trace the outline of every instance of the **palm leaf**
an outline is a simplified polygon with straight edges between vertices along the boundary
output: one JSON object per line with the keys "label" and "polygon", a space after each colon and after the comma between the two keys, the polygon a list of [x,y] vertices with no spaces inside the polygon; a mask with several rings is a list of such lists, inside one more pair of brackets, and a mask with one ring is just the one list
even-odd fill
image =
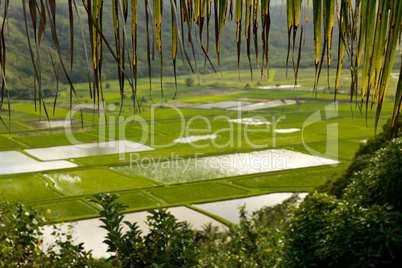
{"label": "palm leaf", "polygon": [[131,29],[133,57],[132,60],[132,66],[134,77],[134,88],[132,88],[133,105],[134,104],[135,105],[136,96],[137,90],[137,85],[138,73],[137,68],[138,70],[137,61],[137,17],[138,13],[137,6],[137,0],[131,0]]}
{"label": "palm leaf", "polygon": [[[351,60],[351,98],[357,95],[358,87],[361,91],[361,100],[366,99],[366,109],[371,95],[371,104],[377,103],[376,124],[379,117],[387,89],[396,51],[396,47],[401,35],[402,1],[380,0],[361,1],[341,0],[338,16],[339,34],[337,72],[335,79],[335,94],[338,89],[345,51]],[[192,33],[198,31],[200,40],[199,44],[205,56],[204,69],[207,59],[214,70],[212,62],[208,54],[209,48],[209,19],[213,11],[215,19],[215,44],[219,69],[221,70],[220,35],[227,20],[234,19],[237,27],[236,35],[237,49],[237,65],[240,70],[242,29],[246,38],[247,52],[251,74],[251,19],[253,19],[253,38],[257,65],[259,64],[258,53],[262,49],[261,74],[269,65],[269,54],[268,45],[270,26],[270,0],[213,0],[180,0],[179,12],[177,12],[176,0],[170,0],[172,21],[172,51],[173,71],[177,88],[176,67],[177,49],[181,48],[192,70],[192,60],[198,75],[198,68],[194,45]],[[137,0],[131,0],[131,31],[132,51],[128,48],[126,29],[129,4],[127,0],[112,0],[112,6],[115,49],[112,49],[103,32],[103,0],[81,0],[87,13],[91,56],[91,67],[93,83],[88,82],[94,105],[104,104],[102,81],[103,44],[116,61],[120,92],[123,98],[125,80],[129,81],[135,98],[137,88],[138,68],[137,41]],[[69,67],[62,55],[56,29],[56,0],[22,0],[26,32],[29,46],[29,52],[34,72],[34,94],[35,108],[42,112],[42,106],[48,119],[46,107],[42,92],[41,65],[41,45],[46,29],[50,25],[53,42],[56,49],[57,59],[50,55],[57,82],[59,74],[57,67],[59,62],[70,86],[70,109],[72,105],[73,94],[78,99],[72,81],[72,75],[74,67],[74,33],[73,8],[81,22],[76,1],[68,0],[68,19],[70,28]],[[331,56],[332,37],[338,0],[313,0],[313,13],[315,64],[316,73],[315,86],[317,85],[325,55],[327,55],[328,79]],[[155,47],[159,51],[161,75],[161,93],[163,98],[162,18],[163,14],[163,0],[153,0],[152,4],[145,0],[145,6],[148,70],[151,89],[151,58]],[[292,45],[292,59],[296,84],[301,57],[304,28],[300,23],[302,3],[309,5],[309,0],[286,0],[287,14],[288,46],[286,60],[287,70]],[[5,76],[6,60],[6,46],[4,35],[4,24],[9,0],[6,0],[3,23],[0,36],[0,63],[2,71],[2,96],[1,107],[8,92]],[[397,89],[393,120],[400,114],[400,80]],[[185,30],[188,35],[188,42],[191,47],[193,59],[189,59],[184,42]],[[125,54],[130,61],[131,78],[125,70]],[[297,33],[300,37],[296,60],[295,53]],[[262,13],[260,33],[258,27],[258,12]],[[206,16],[207,42],[203,42],[205,22]],[[81,31],[85,48],[84,33],[81,26]],[[258,36],[261,32],[261,41],[259,45]],[[357,86],[360,77],[362,86]],[[243,7],[246,11],[243,20]],[[150,20],[154,25],[150,29]],[[28,2],[28,12],[25,8]],[[150,42],[151,37],[156,41]],[[359,73],[362,64],[361,76]]]}
{"label": "palm leaf", "polygon": [[163,85],[162,81],[163,73],[163,64],[162,45],[161,24],[161,0],[153,0],[153,8],[155,36],[157,48],[160,54],[160,62],[161,82],[161,86],[160,84],[162,98],[163,100]]}
{"label": "palm leaf", "polygon": [[176,21],[175,17],[176,9],[176,2],[177,1],[173,0],[175,5],[171,4],[172,28],[172,59],[173,63],[174,75],[176,90],[173,99],[175,99],[177,92],[177,83],[176,66],[177,46],[177,35],[178,37],[177,30]]}
{"label": "palm leaf", "polygon": [[351,0],[341,1],[341,8],[339,22],[339,30],[338,51],[338,59],[336,76],[335,83],[335,89],[334,98],[335,100],[338,89],[342,67],[344,54],[345,50],[346,38],[345,36],[348,22],[348,12],[350,11],[351,5]]}
{"label": "palm leaf", "polygon": [[252,4],[252,0],[246,0],[246,10],[245,29],[245,33],[247,48],[247,55],[249,63],[251,75],[251,80],[253,77],[251,62],[251,54],[250,50],[251,34],[251,30],[250,32],[251,26],[250,28],[251,20],[251,14]]}
{"label": "palm leaf", "polygon": [[237,45],[237,54],[238,62],[239,80],[240,78],[240,58],[241,40],[241,30],[242,12],[242,0],[236,0],[236,7],[235,18],[237,25],[236,37]]}
{"label": "palm leaf", "polygon": [[257,67],[258,65],[258,21],[259,5],[259,1],[257,0],[253,0],[253,36],[255,52]]}
{"label": "palm leaf", "polygon": [[[386,50],[380,83],[377,102],[377,110],[375,122],[375,126],[377,127],[381,111],[390,78],[390,76],[395,56],[396,48],[399,37],[400,26],[402,23],[402,1],[391,1],[390,10],[389,25],[388,30]],[[401,90],[398,88],[397,92]]]}

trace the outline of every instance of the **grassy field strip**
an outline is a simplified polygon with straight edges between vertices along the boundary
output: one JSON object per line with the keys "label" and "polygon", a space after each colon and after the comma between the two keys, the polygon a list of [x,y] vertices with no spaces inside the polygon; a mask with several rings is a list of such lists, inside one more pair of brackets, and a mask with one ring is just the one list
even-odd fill
{"label": "grassy field strip", "polygon": [[[117,175],[118,176],[122,176],[135,179],[138,178],[142,178],[140,179],[149,183],[154,185],[150,187],[162,186],[166,185],[150,178],[141,176],[131,175],[120,172],[110,167],[100,166],[100,168],[102,168],[106,169],[108,173],[113,174],[113,173]],[[145,187],[143,188],[147,188],[149,187]]]}
{"label": "grassy field strip", "polygon": [[16,137],[11,137],[8,135],[0,135],[0,145],[1,143],[0,151],[7,150],[13,150],[23,148],[27,148],[28,146],[15,138]]}
{"label": "grassy field strip", "polygon": [[189,184],[181,185],[173,187],[169,186],[148,191],[165,201],[171,205],[179,205],[185,203],[192,202],[196,200],[203,200],[207,201],[212,199],[216,200],[227,199],[228,197],[233,198],[243,196],[249,194],[249,192],[240,188],[229,185],[225,183],[213,182],[207,182],[209,183]]}

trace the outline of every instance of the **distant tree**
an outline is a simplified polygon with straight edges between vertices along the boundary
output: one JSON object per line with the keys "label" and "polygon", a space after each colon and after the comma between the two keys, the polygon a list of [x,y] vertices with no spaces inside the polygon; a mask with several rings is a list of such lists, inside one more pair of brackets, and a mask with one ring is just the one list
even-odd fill
{"label": "distant tree", "polygon": [[48,88],[47,88],[43,90],[44,97],[52,97],[53,95],[53,90]]}
{"label": "distant tree", "polygon": [[191,78],[186,78],[185,81],[185,85],[186,83],[187,87],[191,87],[194,83],[194,80]]}

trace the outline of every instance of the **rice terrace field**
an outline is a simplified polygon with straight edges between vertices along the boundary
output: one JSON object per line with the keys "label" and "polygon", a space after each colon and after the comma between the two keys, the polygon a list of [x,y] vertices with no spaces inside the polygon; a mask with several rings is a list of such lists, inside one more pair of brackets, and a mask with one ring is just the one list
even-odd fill
{"label": "rice terrace field", "polygon": [[[2,113],[6,126],[0,125],[0,154],[3,160],[0,166],[0,189],[5,200],[29,204],[45,211],[50,209],[52,221],[57,222],[97,217],[97,207],[89,201],[93,194],[107,192],[120,194],[120,201],[128,205],[127,212],[142,211],[154,208],[183,206],[205,214],[225,224],[230,224],[229,220],[203,209],[202,203],[249,197],[281,192],[309,192],[343,172],[361,144],[374,135],[374,120],[375,112],[361,113],[355,104],[350,104],[348,72],[342,78],[337,104],[333,105],[333,90],[327,89],[326,76],[321,79],[316,96],[313,92],[314,69],[300,69],[297,87],[293,87],[293,78],[285,78],[285,69],[271,70],[270,77],[251,81],[249,71],[243,70],[239,81],[237,71],[220,74],[206,75],[193,76],[195,86],[187,87],[183,81],[189,76],[178,77],[178,91],[176,99],[172,99],[176,91],[173,78],[164,78],[164,94],[162,100],[158,78],[153,79],[151,101],[148,80],[139,80],[138,103],[134,109],[131,99],[131,92],[128,88],[121,108],[117,81],[107,81],[108,86],[104,89],[105,109],[93,105],[88,93],[87,84],[77,85],[79,102],[73,104],[74,111],[69,114],[69,96],[67,86],[61,89],[56,108],[53,112],[53,98],[49,98],[47,104],[50,122],[46,118],[44,111],[35,111],[32,101],[12,102],[10,119]],[[391,116],[393,99],[386,99],[378,128]]]}

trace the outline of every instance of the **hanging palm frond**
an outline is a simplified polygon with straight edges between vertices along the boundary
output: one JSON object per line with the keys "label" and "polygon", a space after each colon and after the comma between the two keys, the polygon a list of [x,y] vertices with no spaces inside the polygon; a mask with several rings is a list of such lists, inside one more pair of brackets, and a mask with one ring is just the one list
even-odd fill
{"label": "hanging palm frond", "polygon": [[[199,72],[194,48],[199,40],[199,46],[205,55],[204,68],[207,60],[213,65],[209,55],[209,26],[211,14],[214,19],[216,56],[219,68],[221,70],[220,36],[224,30],[225,21],[234,19],[237,26],[236,36],[237,48],[237,64],[240,69],[241,37],[243,33],[247,47],[246,51],[251,71],[251,27],[257,66],[259,65],[258,53],[261,49],[261,72],[268,67],[269,53],[268,44],[271,19],[270,0],[176,0],[164,1],[160,0],[144,1],[145,22],[138,22],[138,0],[112,0],[112,21],[107,23],[113,24],[115,48],[111,47],[103,32],[103,24],[104,0],[82,0],[81,4],[84,8],[87,15],[91,55],[91,70],[92,86],[89,80],[90,93],[94,106],[104,102],[102,84],[103,45],[105,45],[116,61],[120,93],[123,102],[124,82],[129,81],[135,99],[138,74],[137,53],[138,36],[137,23],[145,23],[146,28],[147,58],[151,92],[151,58],[155,45],[160,57],[161,93],[163,97],[163,64],[162,31],[170,25],[162,25],[163,9],[164,5],[171,5],[171,23],[173,72],[176,80],[176,64],[178,47],[182,51],[192,71]],[[386,0],[312,0],[313,16],[316,78],[314,84],[318,83],[325,56],[329,79],[333,30],[336,19],[338,24],[339,34],[337,71],[335,79],[335,93],[337,92],[345,53],[349,58],[351,65],[351,97],[358,96],[360,106],[377,103],[376,125],[380,115],[394,61],[397,46],[401,36],[402,14],[402,1]],[[74,67],[74,18],[81,20],[76,1],[67,0],[70,37],[69,57],[62,55],[56,29],[56,0],[21,0],[29,51],[34,73],[34,89],[35,108],[47,112],[42,93],[41,64],[41,43],[47,27],[49,26],[58,59],[52,59],[56,76],[61,75],[56,69],[59,63],[70,86],[70,108],[74,96],[78,99],[72,81],[72,74]],[[302,7],[307,5],[306,22],[308,18],[308,9],[309,1],[295,0],[286,0],[287,26],[282,26],[288,31],[288,46],[287,55],[284,60],[288,66],[291,50],[296,83],[300,64],[303,35]],[[7,63],[6,58],[5,22],[9,0],[2,6],[4,15],[0,35],[0,65],[2,72],[2,95],[0,107],[4,105],[8,95],[5,71]],[[401,76],[397,85],[393,121],[395,123],[401,108]],[[131,38],[132,46],[128,47],[125,27],[131,25]],[[131,62],[129,75],[125,67],[125,54]],[[189,58],[186,48],[185,39],[191,47],[193,58]],[[192,38],[194,27],[198,27],[199,39]],[[207,43],[203,42],[205,27],[207,31]],[[297,51],[295,52],[297,34],[300,38]],[[261,21],[259,29],[259,14],[261,14]],[[66,64],[65,59],[69,59],[70,65]],[[151,20],[154,27],[148,26]],[[261,42],[257,40],[261,33]],[[85,36],[83,40],[85,48]]]}

